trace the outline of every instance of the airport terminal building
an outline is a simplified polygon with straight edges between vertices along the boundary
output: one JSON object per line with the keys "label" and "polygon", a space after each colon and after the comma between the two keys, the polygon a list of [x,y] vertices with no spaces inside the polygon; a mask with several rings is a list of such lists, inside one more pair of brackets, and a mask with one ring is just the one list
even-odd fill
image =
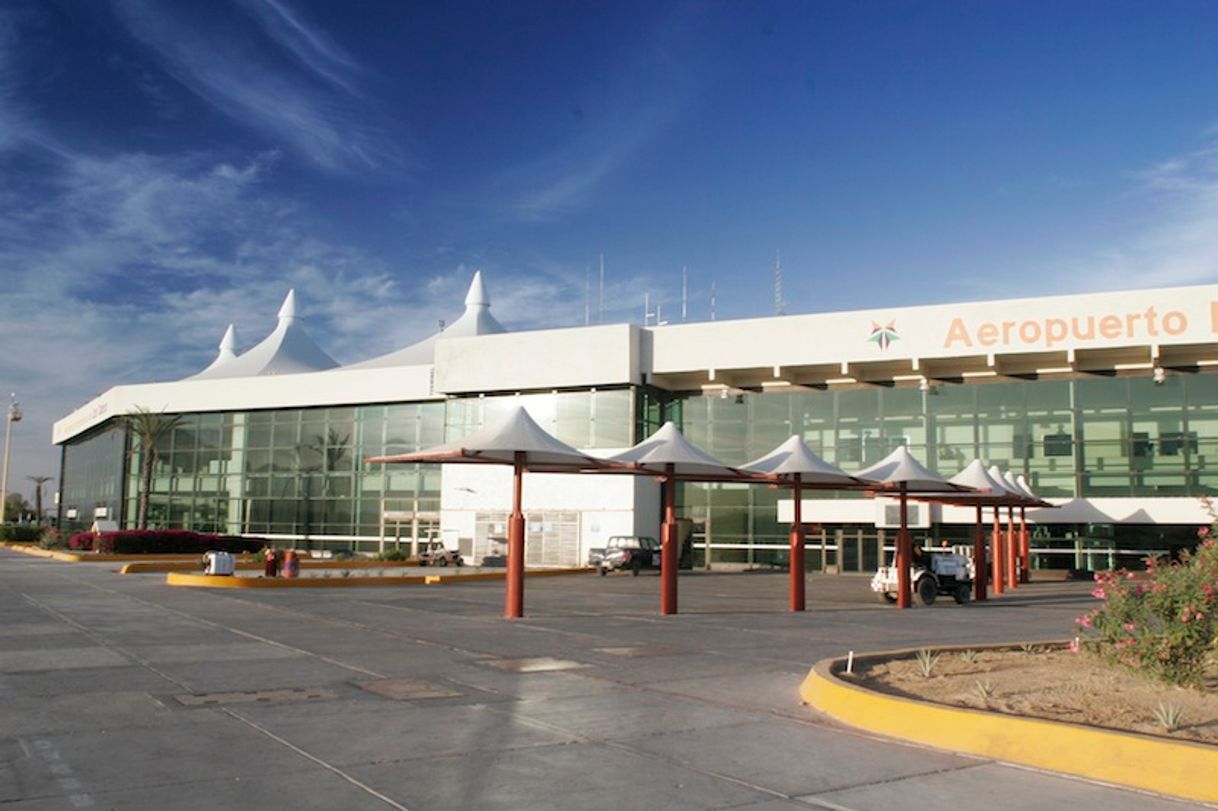
{"label": "airport terminal building", "polygon": [[[518,403],[559,440],[598,452],[628,447],[671,419],[694,444],[730,465],[757,458],[794,433],[825,459],[852,473],[901,446],[947,477],[976,457],[1023,475],[1038,494],[1061,507],[1029,513],[1039,566],[1074,565],[1082,548],[1114,554],[1184,546],[1210,518],[1204,499],[1218,492],[1218,285],[648,326],[615,324],[509,333],[493,316],[481,274],[472,282],[462,316],[437,336],[381,357],[340,366],[308,336],[290,293],[273,333],[239,354],[230,328],[211,367],[180,381],[115,387],[55,423],[53,441],[63,448],[59,516],[63,527],[85,527],[102,517],[130,527],[135,521],[139,464],[120,416],[140,408],[184,417],[159,450],[151,494],[150,525],[276,537],[313,547],[376,549],[388,538],[436,537],[473,558],[496,552],[508,509],[510,471],[503,468],[365,465],[363,458],[417,450],[460,438]],[[524,487],[529,564],[571,564],[611,534],[656,535],[660,500],[655,482],[634,477],[530,474]],[[679,513],[710,560],[764,562],[785,554],[791,505],[785,491],[732,483],[687,483],[678,492]],[[883,500],[832,491],[807,496],[811,565],[861,571],[874,567],[890,513]],[[919,505],[912,517],[922,536],[967,537],[974,519],[972,509]]]}

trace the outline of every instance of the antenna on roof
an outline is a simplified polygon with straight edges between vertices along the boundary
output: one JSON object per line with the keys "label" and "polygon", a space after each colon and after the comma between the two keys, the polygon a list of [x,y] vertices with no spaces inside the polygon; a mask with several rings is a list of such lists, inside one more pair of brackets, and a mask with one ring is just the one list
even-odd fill
{"label": "antenna on roof", "polygon": [[782,282],[781,259],[780,252],[776,250],[774,269],[774,316],[780,316],[785,315],[785,305],[782,292]]}
{"label": "antenna on roof", "polygon": [[648,326],[650,319],[654,314],[651,309],[650,298],[650,293],[644,293],[644,315],[643,326]]}
{"label": "antenna on roof", "polygon": [[688,279],[687,266],[683,266],[682,273],[682,295],[681,320],[684,323],[687,319],[688,293]]}
{"label": "antenna on roof", "polygon": [[716,294],[717,290],[715,281],[712,280],[710,290],[710,320],[712,321],[716,320]]}
{"label": "antenna on roof", "polygon": [[602,251],[599,257],[599,306],[598,323],[604,323],[605,306],[604,283],[605,278],[604,269],[604,255]]}
{"label": "antenna on roof", "polygon": [[585,297],[584,306],[585,326],[590,325],[590,314],[591,302],[590,298],[591,294],[590,283],[590,267],[586,267],[585,282]]}

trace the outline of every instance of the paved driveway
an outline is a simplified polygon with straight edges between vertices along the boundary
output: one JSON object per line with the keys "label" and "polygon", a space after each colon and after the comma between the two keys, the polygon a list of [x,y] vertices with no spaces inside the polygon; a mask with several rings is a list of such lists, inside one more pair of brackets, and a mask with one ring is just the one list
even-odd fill
{"label": "paved driveway", "polygon": [[812,577],[808,613],[786,613],[786,574],[681,573],[681,615],[660,618],[658,576],[580,576],[529,580],[526,587],[526,620],[503,621],[501,584],[274,591],[207,591],[166,587],[161,574],[118,576],[113,565],[56,563],[0,550],[0,803],[13,811],[83,808],[160,809],[292,808],[301,809],[811,809],[1182,809],[1185,804],[978,759],[882,740],[841,727],[799,704],[797,688],[812,662],[829,655],[904,646],[1061,639],[1090,600],[1087,584],[1037,583],[987,604],[898,611],[872,602],[864,578]]}

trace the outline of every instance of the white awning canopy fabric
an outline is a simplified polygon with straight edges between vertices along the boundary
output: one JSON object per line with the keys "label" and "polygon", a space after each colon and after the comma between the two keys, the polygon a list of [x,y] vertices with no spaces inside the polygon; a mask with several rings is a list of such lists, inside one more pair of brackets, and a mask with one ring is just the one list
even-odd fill
{"label": "white awning canopy fabric", "polygon": [[605,458],[604,462],[662,475],[670,473],[676,477],[689,478],[699,477],[749,479],[749,475],[725,464],[690,444],[672,422],[666,422],[663,426],[646,439],[629,449],[613,456]]}
{"label": "white awning canopy fabric", "polygon": [[519,457],[525,469],[535,472],[565,472],[642,473],[691,480],[731,480],[761,483],[776,480],[793,483],[797,473],[801,484],[815,488],[869,489],[889,493],[904,483],[907,492],[923,500],[967,505],[1050,506],[1012,475],[1009,480],[995,466],[987,470],[979,459],[948,480],[920,464],[903,445],[874,465],[852,475],[831,464],[810,450],[797,434],[790,437],[772,451],[738,468],[725,464],[689,443],[672,422],[667,422],[647,439],[627,450],[608,457],[598,457],[561,442],[538,425],[522,406],[513,408],[500,422],[487,426],[461,439],[416,452],[365,459],[370,463],[473,463],[514,464]]}
{"label": "white awning canopy fabric", "polygon": [[843,471],[815,454],[798,435],[792,435],[774,450],[740,467],[741,471],[791,480],[798,474],[801,484],[813,486],[834,486],[849,488],[864,486],[868,483]]}
{"label": "white awning canopy fabric", "polygon": [[530,470],[560,470],[573,471],[604,468],[604,463],[562,442],[541,428],[528,414],[524,408],[519,406],[512,409],[499,423],[485,427],[459,440],[416,452],[390,456],[368,458],[367,462],[400,463],[421,462],[514,464],[518,454],[522,454],[524,467]]}
{"label": "white awning canopy fabric", "polygon": [[968,489],[962,486],[954,484],[924,466],[913,457],[905,446],[900,446],[881,461],[854,474],[856,478],[874,481],[877,489],[894,490],[904,485],[906,492],[912,493],[923,492],[941,492]]}

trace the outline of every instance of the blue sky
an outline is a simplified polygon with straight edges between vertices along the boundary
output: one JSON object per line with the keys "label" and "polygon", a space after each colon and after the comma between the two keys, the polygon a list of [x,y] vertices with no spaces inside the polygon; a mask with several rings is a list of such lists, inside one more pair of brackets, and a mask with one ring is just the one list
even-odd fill
{"label": "blue sky", "polygon": [[236,322],[240,350],[267,334],[286,289],[294,287],[311,333],[340,362],[360,360],[422,338],[457,313],[472,270],[483,267],[499,321],[514,329],[583,324],[585,278],[605,254],[607,320],[640,322],[644,292],[679,319],[682,266],[688,266],[690,320],[707,319],[710,285],[717,285],[719,319],[773,313],[772,261],[781,250],[786,310],[791,313],[1207,282],[1218,276],[1218,4],[1207,2],[553,2],[347,3],[258,0],[196,2],[7,0],[0,7],[0,386],[18,393],[27,413],[14,442],[13,489],[30,490],[24,476],[59,472],[49,424],[115,383],[182,378],[208,364],[228,322]]}

